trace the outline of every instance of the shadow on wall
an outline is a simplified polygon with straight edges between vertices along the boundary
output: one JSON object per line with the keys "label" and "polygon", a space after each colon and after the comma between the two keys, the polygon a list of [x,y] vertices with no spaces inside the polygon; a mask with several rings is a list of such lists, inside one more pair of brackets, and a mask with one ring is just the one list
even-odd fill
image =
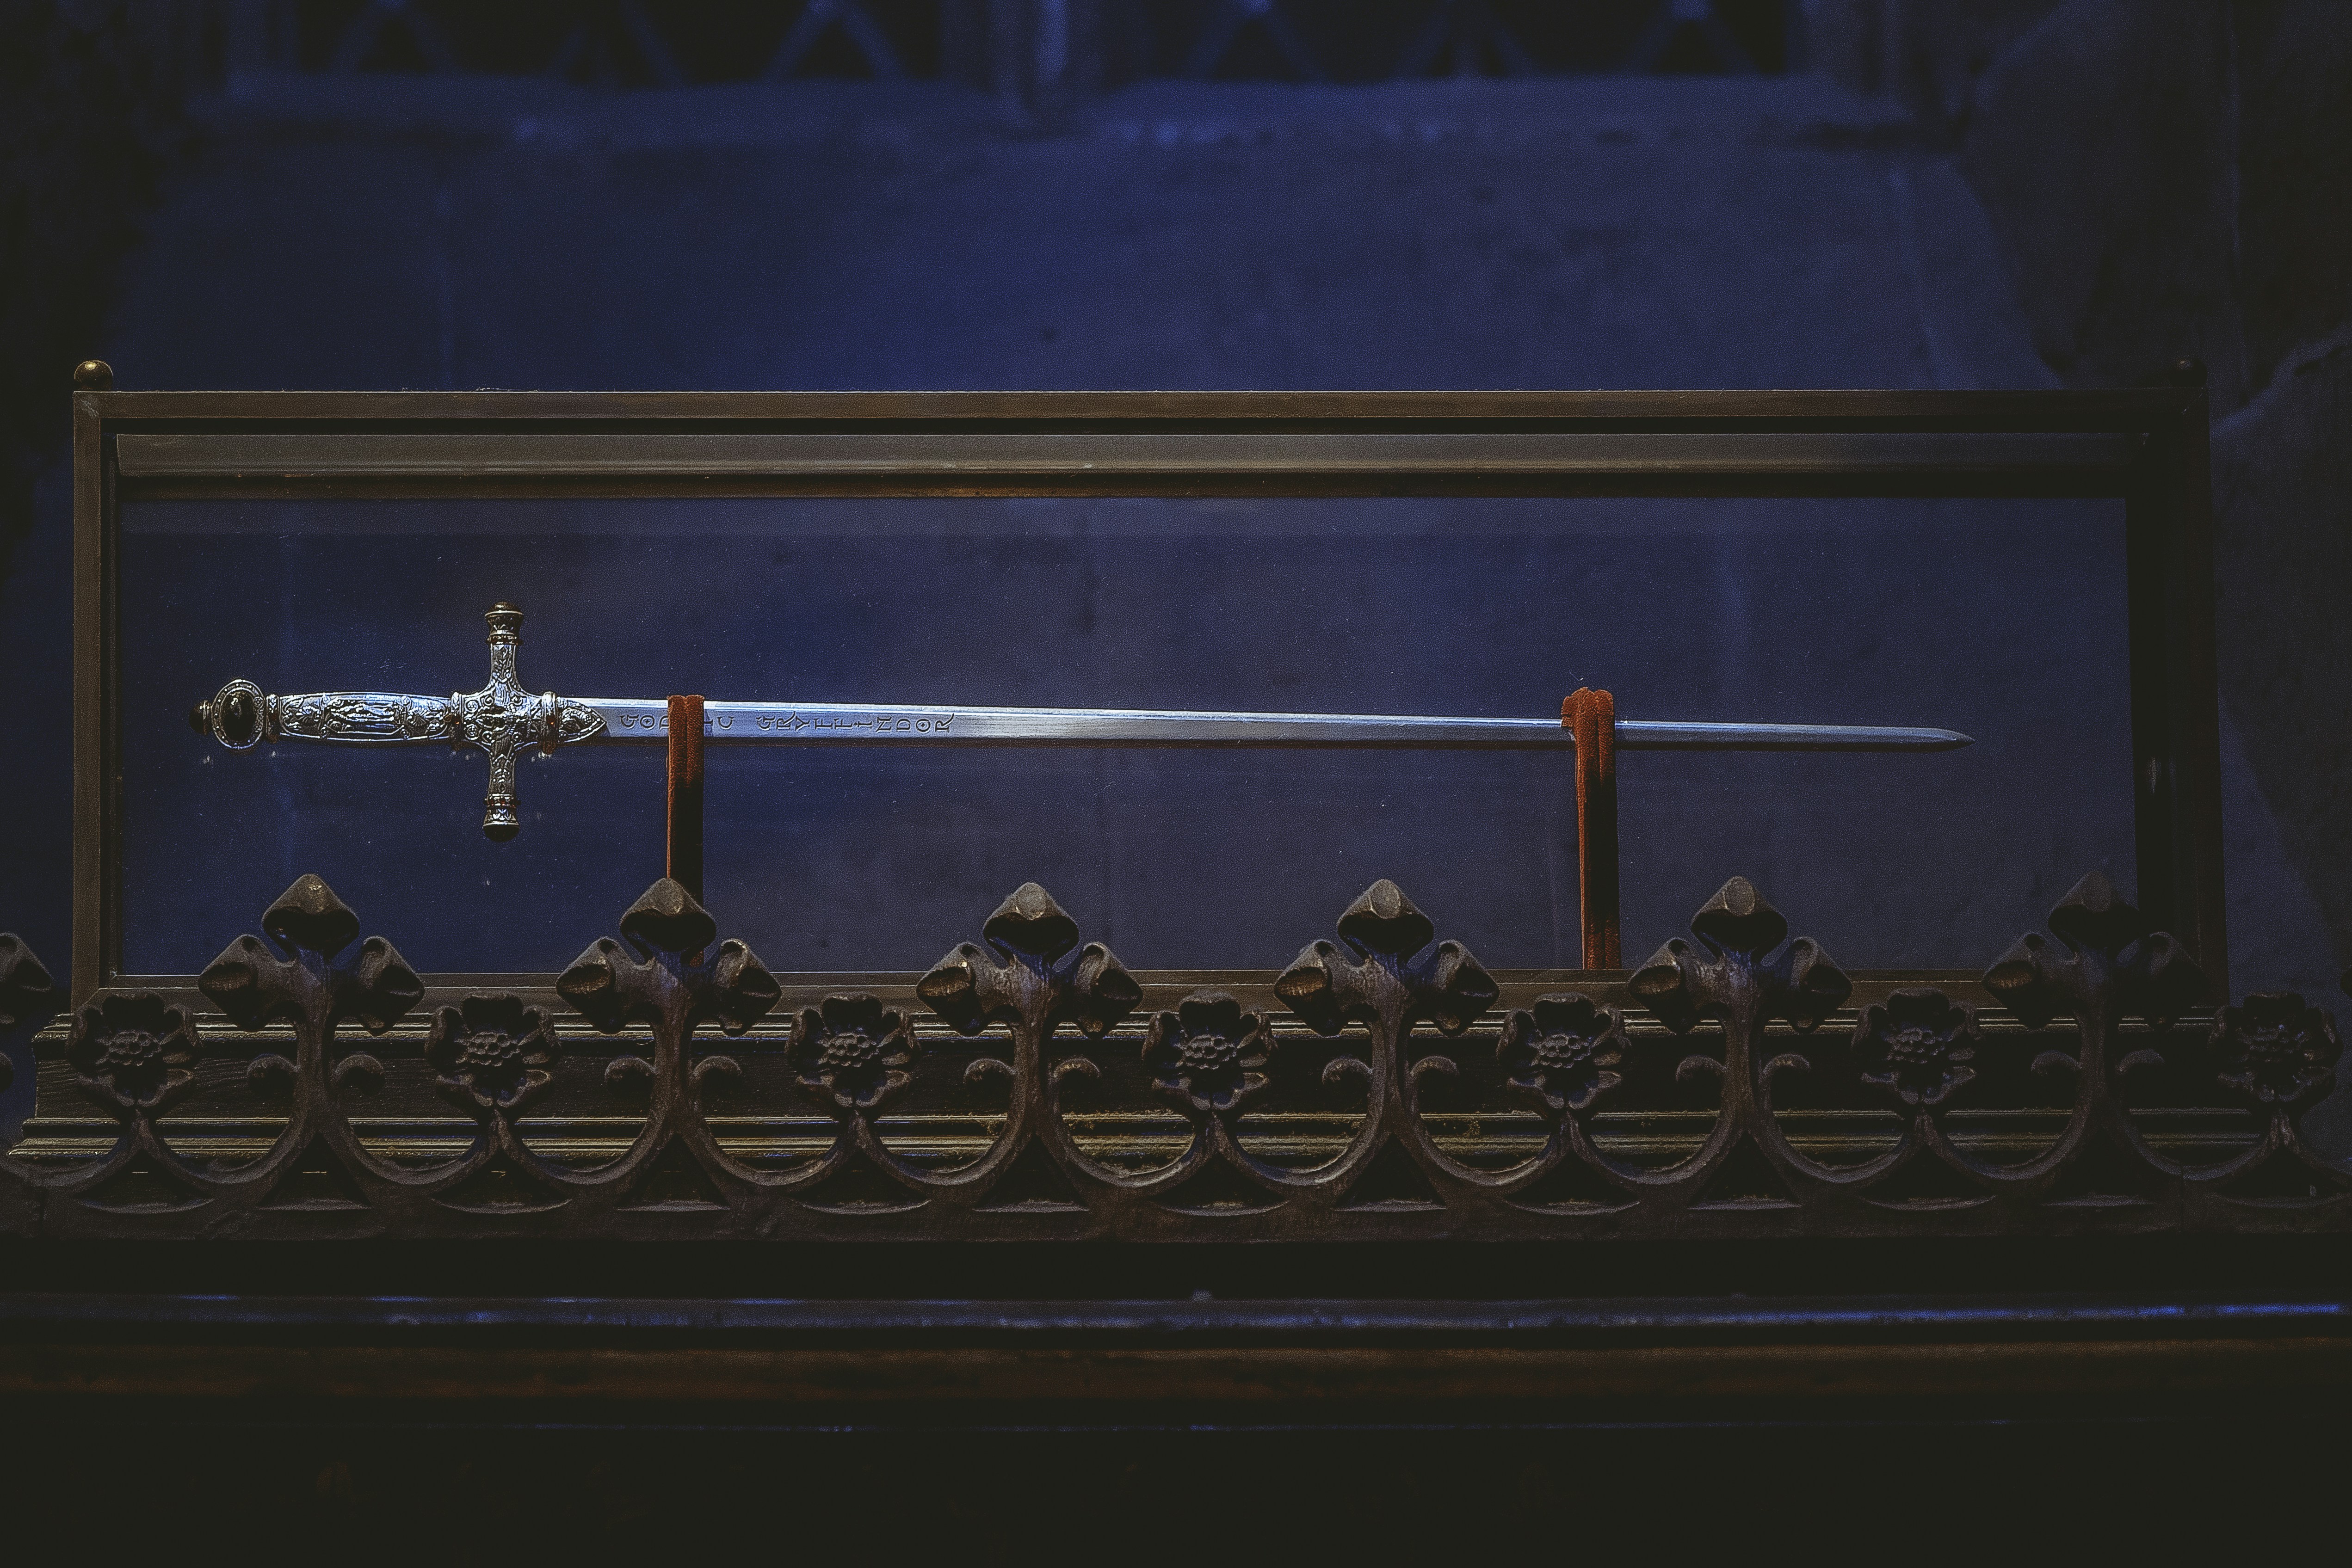
{"label": "shadow on wall", "polygon": [[1948,138],[2005,245],[2038,350],[2072,385],[2129,384],[2185,356],[2206,363],[2214,403],[2220,656],[2225,705],[2290,852],[2322,905],[2338,962],[2352,956],[2352,6],[2332,0],[2233,5],[2221,0],[1958,0],[1928,6],[1895,0],[1812,0],[1817,59],[1853,86],[1892,89]]}
{"label": "shadow on wall", "polygon": [[112,15],[114,8],[10,0],[0,7],[0,343],[8,346],[0,358],[0,587],[9,580],[15,552],[34,525],[36,482],[64,451],[67,431],[66,371],[97,342],[113,296],[117,264],[140,236],[142,218],[183,138],[175,80],[164,67],[157,37]]}

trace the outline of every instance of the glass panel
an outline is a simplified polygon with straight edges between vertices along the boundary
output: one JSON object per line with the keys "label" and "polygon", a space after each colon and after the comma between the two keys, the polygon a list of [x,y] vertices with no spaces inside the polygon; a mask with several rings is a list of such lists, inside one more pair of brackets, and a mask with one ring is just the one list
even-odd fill
{"label": "glass panel", "polygon": [[[196,970],[299,873],[316,871],[422,970],[555,970],[569,961],[663,870],[664,770],[658,745],[591,743],[520,768],[520,837],[491,844],[478,831],[484,759],[433,745],[370,748],[286,742],[233,754],[188,732],[186,708],[236,675],[275,693],[364,688],[445,695],[485,684],[484,609],[502,599],[523,606],[521,680],[564,695],[908,703],[1551,716],[1579,684],[1612,688],[1622,717],[1945,726],[1976,737],[1969,749],[1934,755],[1629,753],[1621,759],[1626,956],[1643,957],[1729,874],[1745,873],[1848,966],[1985,963],[2087,869],[2132,883],[2122,506],[2112,502],[1463,499],[964,500],[143,502],[124,507],[126,962],[133,973]],[[1574,965],[1578,950],[1571,752],[711,747],[707,903],[776,969],[920,969],[1033,878],[1134,967],[1279,967],[1376,876],[1389,875],[1491,967]]]}

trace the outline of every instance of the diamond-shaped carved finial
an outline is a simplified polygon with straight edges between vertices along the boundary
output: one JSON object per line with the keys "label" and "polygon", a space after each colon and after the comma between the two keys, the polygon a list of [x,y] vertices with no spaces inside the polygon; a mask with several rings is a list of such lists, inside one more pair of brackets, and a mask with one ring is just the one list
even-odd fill
{"label": "diamond-shaped carved finial", "polygon": [[1402,1007],[1407,1019],[1427,1019],[1447,1034],[1458,1033],[1495,1004],[1500,988],[1464,946],[1449,939],[1431,946],[1434,925],[1393,883],[1382,878],[1352,902],[1339,921],[1339,931],[1356,956],[1326,939],[1309,944],[1275,982],[1276,994],[1300,1018],[1321,1034],[1336,1034],[1350,1019],[1368,1019],[1391,1004]]}
{"label": "diamond-shaped carved finial", "polygon": [[1428,946],[1434,936],[1434,925],[1392,881],[1383,878],[1375,882],[1349,905],[1338,921],[1339,935],[1362,948],[1403,961]]}
{"label": "diamond-shaped carved finial", "polygon": [[263,929],[289,949],[310,951],[330,959],[348,946],[359,936],[360,921],[318,874],[306,873],[299,877],[271,905],[262,917]]}
{"label": "diamond-shaped carved finial", "polygon": [[359,919],[317,875],[305,873],[266,911],[262,924],[278,948],[247,933],[232,943],[198,976],[198,989],[240,1026],[255,1030],[276,1019],[302,1019],[321,1029],[341,1019],[355,1019],[372,1033],[381,1033],[423,999],[423,981],[383,936],[368,936],[351,957],[339,959],[358,937]]}
{"label": "diamond-shaped carved finial", "polygon": [[971,942],[960,944],[922,977],[916,989],[920,999],[961,1034],[977,1034],[993,1021],[1020,1022],[1048,1032],[1055,1022],[1071,1022],[1091,1038],[1106,1033],[1141,1002],[1141,988],[1105,945],[1091,941],[1077,948],[1078,925],[1040,885],[1030,882],[1008,897],[983,924],[983,935],[994,953]]}
{"label": "diamond-shaped carved finial", "polygon": [[1733,876],[1691,917],[1690,927],[1703,941],[1720,951],[1738,953],[1755,960],[1774,951],[1789,936],[1789,922],[1747,878]]}
{"label": "diamond-shaped carved finial", "polygon": [[716,921],[678,883],[666,877],[656,882],[621,918],[621,929],[637,951],[634,954],[612,937],[601,937],[568,967],[556,982],[557,993],[602,1032],[615,1032],[633,1019],[685,1030],[704,1019],[715,1019],[729,1035],[740,1035],[779,1001],[782,988],[763,964],[740,940],[717,941]]}
{"label": "diamond-shaped carved finial", "polygon": [[2048,927],[2068,951],[2062,955],[2040,934],[2027,933],[1985,972],[1981,983],[1995,998],[2029,1026],[2040,1028],[2097,999],[2116,1016],[2138,1016],[2162,1028],[2210,995],[2210,984],[2183,947],[2168,933],[2151,930],[2144,914],[2121,898],[2105,874],[2095,872],[2084,877],[2049,914]]}
{"label": "diamond-shaped carved finial", "polygon": [[1763,1008],[1759,1019],[1780,1017],[1801,1030],[1814,1028],[1851,995],[1852,982],[1810,936],[1788,940],[1789,922],[1746,878],[1733,877],[1692,918],[1691,928],[1706,952],[1701,953],[1682,938],[1670,939],[1630,978],[1629,991],[1673,1030],[1682,1033],[1695,1027],[1704,1014],[1741,1006],[1748,978],[1755,980],[1754,996]]}
{"label": "diamond-shaped carved finial", "polygon": [[2085,875],[2048,914],[2048,929],[2073,947],[2113,954],[2150,933],[2151,925],[2140,910],[2121,897],[2105,873],[2095,871]]}
{"label": "diamond-shaped carved finial", "polygon": [[621,933],[647,947],[675,955],[699,952],[710,946],[717,937],[717,922],[680,883],[666,876],[654,883],[620,919]]}
{"label": "diamond-shaped carved finial", "polygon": [[1078,932],[1076,924],[1040,884],[1030,881],[1008,896],[983,924],[982,936],[991,942],[1050,964],[1077,945]]}

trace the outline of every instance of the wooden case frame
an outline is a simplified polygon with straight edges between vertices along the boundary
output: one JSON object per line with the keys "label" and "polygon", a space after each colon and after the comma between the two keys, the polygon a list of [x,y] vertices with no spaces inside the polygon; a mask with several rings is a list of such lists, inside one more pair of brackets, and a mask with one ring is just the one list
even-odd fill
{"label": "wooden case frame", "polygon": [[2206,392],[2191,383],[2117,392],[1679,391],[1556,392],[210,392],[78,390],[74,395],[74,878],[70,1001],[114,986],[189,989],[194,977],[131,976],[122,971],[120,652],[121,505],[139,498],[719,496],[1675,496],[2116,497],[2125,503],[2138,905],[2228,994]]}

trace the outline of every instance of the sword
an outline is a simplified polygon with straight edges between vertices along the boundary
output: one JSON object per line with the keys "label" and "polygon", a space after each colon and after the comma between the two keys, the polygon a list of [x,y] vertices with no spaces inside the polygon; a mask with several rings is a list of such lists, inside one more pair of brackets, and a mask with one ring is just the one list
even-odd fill
{"label": "sword", "polygon": [[[709,741],[783,743],[1044,744],[1534,749],[1574,747],[1574,732],[1554,718],[1484,717],[1288,713],[712,701],[704,705],[704,733]],[[233,680],[189,712],[192,727],[234,751],[280,739],[370,745],[433,742],[481,747],[490,764],[482,831],[493,841],[511,840],[519,831],[514,768],[520,752],[593,741],[667,741],[669,709],[665,699],[565,697],[525,691],[516,673],[522,612],[502,602],[487,612],[491,674],[484,688],[447,697],[360,691],[272,695],[247,680]],[[1930,752],[1971,745],[1971,737],[1943,728],[1819,725],[1617,720],[1615,745],[1626,749]]]}

